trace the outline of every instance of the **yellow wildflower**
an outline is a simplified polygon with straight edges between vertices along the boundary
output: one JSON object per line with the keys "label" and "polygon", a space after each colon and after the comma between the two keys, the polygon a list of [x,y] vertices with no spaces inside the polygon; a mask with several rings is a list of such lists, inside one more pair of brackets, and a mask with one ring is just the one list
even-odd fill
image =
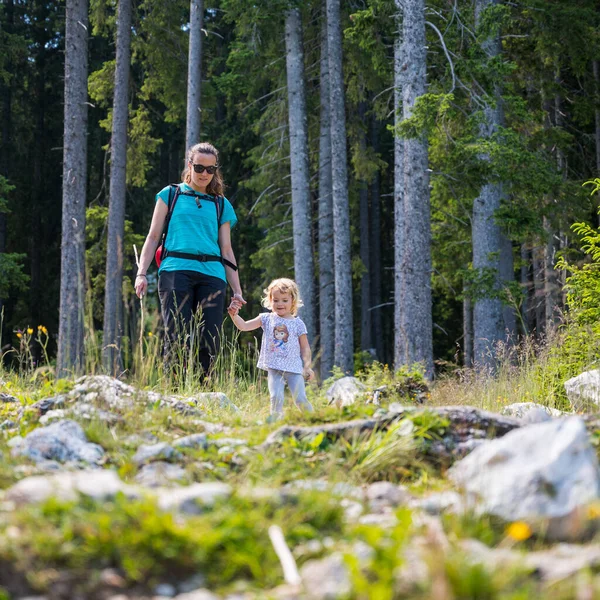
{"label": "yellow wildflower", "polygon": [[532,536],[532,531],[529,525],[522,521],[512,522],[507,528],[505,533],[514,540],[519,541],[523,541],[527,539]]}
{"label": "yellow wildflower", "polygon": [[152,337],[153,335],[152,331],[151,333],[150,331],[148,334],[149,337]]}
{"label": "yellow wildflower", "polygon": [[21,339],[23,334],[21,332],[17,332],[16,334],[17,338]]}
{"label": "yellow wildflower", "polygon": [[587,515],[590,520],[600,519],[600,502],[595,502],[587,507]]}
{"label": "yellow wildflower", "polygon": [[31,335],[32,333],[33,335],[33,328],[29,327],[27,329],[27,334]]}

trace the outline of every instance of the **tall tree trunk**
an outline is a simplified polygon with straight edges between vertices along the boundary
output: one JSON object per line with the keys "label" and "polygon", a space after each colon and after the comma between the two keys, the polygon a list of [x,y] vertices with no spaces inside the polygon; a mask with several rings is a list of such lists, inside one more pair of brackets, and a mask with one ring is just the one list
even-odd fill
{"label": "tall tree trunk", "polygon": [[[9,149],[11,140],[12,120],[12,78],[0,84],[0,88],[2,91],[2,145],[0,155],[0,174],[8,179],[10,172],[10,154]],[[10,35],[13,31],[14,19],[14,0],[7,0],[5,4],[6,22],[6,33]],[[6,253],[6,213],[0,211],[0,253]],[[10,53],[7,54],[5,67],[8,73],[12,73],[12,63]],[[0,297],[0,319],[2,315],[3,303],[3,299]],[[0,331],[0,348],[3,346],[2,341],[2,331]]]}
{"label": "tall tree trunk", "polygon": [[304,57],[302,43],[302,27],[300,10],[296,8],[287,11],[285,26],[288,102],[292,196],[292,209],[295,276],[304,301],[304,307],[299,312],[307,327],[309,340],[315,335],[314,268],[311,230],[312,218],[310,190],[308,131],[304,77]]}
{"label": "tall tree trunk", "polygon": [[118,0],[115,83],[112,122],[110,187],[106,272],[103,336],[103,365],[105,370],[115,376],[122,371],[121,340],[123,333],[123,300],[122,289],[123,279],[124,229],[126,194],[126,160],[128,113],[128,99],[132,10],[132,0]]}
{"label": "tall tree trunk", "polygon": [[87,85],[88,63],[88,0],[67,0],[66,7],[64,118],[63,183],[61,251],[61,270],[59,332],[57,370],[58,377],[81,372],[84,360],[85,236],[87,157]]}
{"label": "tall tree trunk", "polygon": [[321,380],[330,377],[334,363],[335,335],[335,295],[334,272],[333,225],[332,167],[330,101],[326,6],[325,0],[322,1],[323,11],[321,35],[320,78],[320,127],[319,150],[319,202],[318,206],[319,274],[320,355]]}
{"label": "tall tree trunk", "polygon": [[351,255],[347,169],[347,156],[345,110],[345,97],[342,64],[342,46],[340,0],[327,0],[327,9],[331,126],[332,160],[332,175],[334,242],[335,296],[335,364],[345,372],[353,372],[353,321],[352,298]]}
{"label": "tall tree trunk", "polygon": [[[498,342],[504,339],[504,309],[502,301],[497,296],[502,284],[500,257],[502,253],[503,236],[495,220],[496,213],[500,207],[503,196],[502,185],[497,183],[487,183],[482,186],[479,196],[474,200],[472,227],[473,259],[473,268],[483,276],[489,271],[494,275],[493,289],[488,291],[488,297],[481,298],[479,293],[474,303],[474,360],[477,367],[494,370],[497,365],[496,349]],[[500,88],[496,85],[485,107],[479,135],[483,139],[490,139],[503,123],[503,112]],[[491,60],[495,59],[502,53],[499,34],[483,40],[482,47],[487,57]],[[497,3],[497,0],[477,0],[475,10],[476,26],[480,27],[484,11]],[[479,158],[486,163],[490,160],[490,155],[483,153]]]}
{"label": "tall tree trunk", "polygon": [[[359,191],[359,218],[360,256],[364,270],[361,279],[361,350],[371,350],[372,346],[371,327],[371,298],[370,279],[371,275],[369,221],[370,214],[369,209],[368,182],[362,178],[359,171],[360,184]],[[358,109],[360,121],[359,140],[360,153],[361,157],[366,157],[367,144],[366,139],[366,102],[361,102]]]}
{"label": "tall tree trunk", "polygon": [[[558,273],[555,268],[557,252],[560,250],[561,234],[549,218],[544,217],[543,225],[546,236],[546,241],[544,257],[545,269],[545,300],[546,334],[549,335],[555,328],[560,319],[561,301],[561,287]],[[554,99],[554,103],[552,107],[554,114],[554,126],[558,129],[562,127],[563,123],[561,108],[561,97],[557,94]],[[565,159],[561,148],[557,147],[556,152],[557,170],[565,176]],[[551,206],[557,204],[556,200],[550,199]],[[557,84],[559,83],[560,73],[556,77]]]}
{"label": "tall tree trunk", "polygon": [[463,303],[463,363],[466,368],[470,368],[473,367],[473,310],[472,301],[467,291],[465,289]]}
{"label": "tall tree trunk", "polygon": [[544,270],[544,248],[538,246],[533,248],[532,252],[533,256],[534,301],[533,311],[535,315],[536,336],[540,339],[545,335],[545,327],[546,323],[545,312]]}
{"label": "tall tree trunk", "polygon": [[[381,223],[380,174],[377,170],[370,185],[371,207],[370,246],[370,268],[371,278],[370,282],[371,294],[371,310],[372,336],[378,361],[383,362],[384,347],[383,342],[382,310],[381,277],[382,268],[381,259]],[[379,149],[379,121],[374,113],[371,122],[371,144],[376,155]]]}
{"label": "tall tree trunk", "polygon": [[523,301],[521,307],[521,312],[523,332],[526,335],[532,331],[534,324],[534,315],[532,309],[533,303],[532,292],[533,284],[531,276],[531,267],[532,259],[531,252],[527,244],[522,243],[520,250],[521,267],[520,268],[520,283],[523,296]]}
{"label": "tall tree trunk", "polygon": [[597,175],[600,175],[600,64],[598,60],[594,60],[592,64],[593,66],[593,73],[595,84],[595,92],[596,96],[595,101],[595,136],[596,158],[596,171]]}
{"label": "tall tree trunk", "polygon": [[[433,377],[431,265],[430,197],[428,167],[428,145],[426,137],[404,139],[404,222],[402,259],[400,265],[402,326],[400,331],[401,343],[405,350],[404,363],[408,365],[418,363],[423,366],[427,377]],[[404,0],[402,61],[403,77],[403,118],[411,117],[417,98],[426,93],[426,51],[425,28],[425,0]]]}
{"label": "tall tree trunk", "polygon": [[[501,280],[503,285],[512,284],[515,280],[513,251],[511,242],[505,235],[501,233],[501,246],[499,270]],[[516,309],[515,303],[503,303],[503,316],[504,336],[506,341],[510,346],[515,344],[517,332]]]}
{"label": "tall tree trunk", "polygon": [[[406,334],[403,328],[403,314],[402,297],[403,299],[401,265],[404,253],[403,247],[404,239],[404,139],[396,133],[394,139],[394,363],[396,367],[405,364],[407,353],[405,345]],[[398,12],[397,23],[398,36],[394,43],[394,121],[396,132],[402,120],[403,84],[402,77],[403,73],[402,36],[402,10],[403,6],[401,0],[395,0]]]}
{"label": "tall tree trunk", "polygon": [[202,73],[201,69],[202,59],[202,37],[203,15],[203,0],[190,0],[190,27],[188,61],[188,80],[187,103],[186,138],[186,150],[200,141],[201,107],[201,79]]}

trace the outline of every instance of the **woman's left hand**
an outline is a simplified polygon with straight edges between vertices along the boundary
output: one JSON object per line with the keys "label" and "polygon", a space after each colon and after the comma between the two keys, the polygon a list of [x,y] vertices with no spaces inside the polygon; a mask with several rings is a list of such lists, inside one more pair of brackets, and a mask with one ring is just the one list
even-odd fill
{"label": "woman's left hand", "polygon": [[246,302],[243,298],[241,294],[234,294],[231,301],[229,308],[232,309],[239,310]]}

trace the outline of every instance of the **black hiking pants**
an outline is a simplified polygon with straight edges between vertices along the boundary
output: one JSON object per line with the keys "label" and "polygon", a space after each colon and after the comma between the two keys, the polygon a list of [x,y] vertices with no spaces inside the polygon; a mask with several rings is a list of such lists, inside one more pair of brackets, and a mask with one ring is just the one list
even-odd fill
{"label": "black hiking pants", "polygon": [[209,373],[211,365],[219,349],[219,339],[223,316],[227,283],[219,278],[202,274],[194,271],[170,271],[160,273],[158,286],[164,330],[164,352],[165,364],[172,369],[177,369],[176,360],[183,360],[183,370],[187,369],[189,359],[197,356],[205,375]]}

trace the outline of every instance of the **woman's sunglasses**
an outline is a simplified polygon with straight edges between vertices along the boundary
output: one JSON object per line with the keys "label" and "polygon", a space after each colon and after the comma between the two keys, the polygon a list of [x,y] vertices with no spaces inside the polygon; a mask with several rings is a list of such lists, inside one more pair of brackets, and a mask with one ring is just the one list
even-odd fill
{"label": "woman's sunglasses", "polygon": [[200,174],[206,171],[208,174],[213,175],[217,172],[218,165],[210,166],[205,166],[201,164],[197,164],[191,163],[193,168],[196,173]]}

